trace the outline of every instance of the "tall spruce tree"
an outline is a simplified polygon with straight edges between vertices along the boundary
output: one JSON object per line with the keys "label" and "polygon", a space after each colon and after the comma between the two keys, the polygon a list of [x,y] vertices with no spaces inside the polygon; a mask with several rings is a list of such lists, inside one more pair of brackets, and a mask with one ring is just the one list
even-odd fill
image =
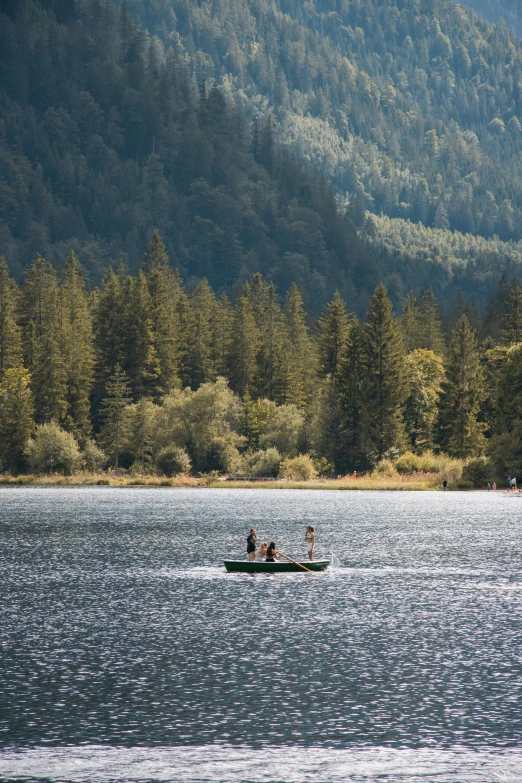
{"label": "tall spruce tree", "polygon": [[338,393],[340,416],[339,436],[335,438],[336,447],[335,454],[335,464],[338,472],[343,473],[368,469],[370,463],[368,457],[368,447],[364,377],[363,346],[363,334],[361,326],[355,319],[350,326],[345,349],[336,378]]}
{"label": "tall spruce tree", "polygon": [[249,389],[253,389],[256,371],[256,360],[258,345],[258,333],[250,302],[246,296],[241,296],[237,301],[232,319],[227,373],[232,390],[244,398]]}
{"label": "tall spruce tree", "polygon": [[0,461],[2,469],[12,471],[16,473],[24,469],[27,463],[27,449],[28,441],[35,427],[34,418],[34,404],[33,395],[30,389],[30,375],[23,367],[6,368],[0,382]]}
{"label": "tall spruce tree", "polygon": [[412,290],[409,291],[402,313],[401,326],[406,352],[410,352],[419,347],[419,342],[421,338],[420,331],[420,312],[418,304]]}
{"label": "tall spruce tree", "polygon": [[24,355],[24,363],[31,376],[31,386],[35,400],[37,422],[42,423],[54,420],[58,423],[62,423],[67,410],[67,375],[62,351],[63,345],[61,338],[61,312],[57,276],[51,265],[39,255],[25,275],[22,304]]}
{"label": "tall spruce tree", "polygon": [[212,349],[213,325],[217,303],[215,296],[206,279],[203,279],[190,295],[184,311],[183,325],[185,342],[184,347],[182,379],[184,386],[189,386],[194,390],[198,389],[204,382],[215,380],[214,366]]}
{"label": "tall spruce tree", "polygon": [[522,340],[522,288],[515,279],[512,284],[509,299],[509,309],[506,317],[504,334],[505,340],[508,345],[516,344]]}
{"label": "tall spruce tree", "polygon": [[21,331],[17,322],[19,300],[20,294],[15,282],[10,278],[6,261],[4,257],[0,257],[0,378],[7,369],[22,366],[22,348]]}
{"label": "tall spruce tree", "polygon": [[126,435],[123,429],[125,407],[129,404],[131,394],[127,376],[120,366],[116,365],[114,373],[106,383],[106,396],[102,403],[103,426],[100,435],[99,440],[107,454],[110,456],[117,473],[119,469],[119,459],[122,443]]}
{"label": "tall spruce tree", "polygon": [[404,358],[404,345],[399,326],[393,315],[392,305],[387,296],[385,286],[381,283],[377,287],[370,301],[366,322],[363,328],[362,348],[364,373],[364,397],[366,404],[366,416],[370,448],[376,458],[382,458],[388,451],[401,445],[403,438],[402,413],[407,393]]}
{"label": "tall spruce tree", "polygon": [[441,320],[439,306],[431,288],[429,291],[421,293],[421,299],[422,305],[420,309],[419,324],[419,344],[416,346],[433,352],[440,355],[444,355],[446,349]]}
{"label": "tall spruce tree", "polygon": [[332,300],[327,306],[324,313],[319,319],[320,332],[319,337],[319,363],[322,376],[330,375],[334,376],[339,370],[348,333],[349,321],[345,304],[337,290]]}
{"label": "tall spruce tree", "polygon": [[93,381],[94,357],[93,330],[92,319],[79,263],[72,250],[66,261],[63,280],[60,292],[61,330],[61,344],[66,376],[66,399],[67,407],[64,419],[64,425],[80,443],[85,443],[91,435],[90,406],[90,394]]}
{"label": "tall spruce tree", "polygon": [[128,277],[124,289],[126,293],[124,317],[125,328],[124,335],[124,350],[122,366],[128,377],[134,399],[138,400],[143,396],[152,396],[156,394],[160,372],[160,364],[155,350],[151,314],[151,299],[145,277],[141,269],[135,279]]}
{"label": "tall spruce tree", "polygon": [[259,275],[255,275],[250,289],[244,289],[250,302],[258,330],[259,337],[254,388],[254,396],[271,400],[281,403],[283,394],[282,359],[284,348],[285,334],[281,310],[275,286],[271,283],[265,283]]}
{"label": "tall spruce tree", "polygon": [[483,453],[485,445],[484,431],[485,425],[478,421],[481,401],[484,395],[484,380],[476,340],[467,318],[464,314],[453,329],[446,371],[446,379],[442,385],[443,391],[439,410],[438,437],[439,445],[451,456],[463,458]]}
{"label": "tall spruce tree", "polygon": [[286,296],[283,311],[284,326],[286,337],[284,350],[282,356],[282,402],[296,405],[303,410],[311,399],[316,372],[316,355],[306,322],[306,317],[301,292],[296,284],[292,283]]}
{"label": "tall spruce tree", "polygon": [[143,268],[147,280],[151,301],[150,311],[155,352],[159,360],[160,372],[157,385],[160,392],[167,393],[180,385],[179,375],[181,358],[180,309],[182,290],[179,274],[171,269],[165,246],[158,231],[154,231],[145,256]]}
{"label": "tall spruce tree", "polygon": [[98,402],[104,394],[104,388],[107,381],[113,374],[117,365],[122,365],[125,360],[125,335],[127,303],[124,295],[126,276],[124,268],[120,265],[116,274],[111,267],[106,275],[94,305],[95,346],[96,354],[96,366],[95,373],[97,390],[96,395]]}

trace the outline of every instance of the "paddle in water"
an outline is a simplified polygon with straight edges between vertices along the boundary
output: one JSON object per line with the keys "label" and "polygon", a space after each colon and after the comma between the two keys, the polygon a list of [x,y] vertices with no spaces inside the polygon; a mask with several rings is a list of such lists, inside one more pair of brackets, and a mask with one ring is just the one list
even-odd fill
{"label": "paddle in water", "polygon": [[279,555],[283,557],[309,573],[313,573],[312,570],[306,567],[300,563],[294,560],[288,556],[281,552],[279,552]]}

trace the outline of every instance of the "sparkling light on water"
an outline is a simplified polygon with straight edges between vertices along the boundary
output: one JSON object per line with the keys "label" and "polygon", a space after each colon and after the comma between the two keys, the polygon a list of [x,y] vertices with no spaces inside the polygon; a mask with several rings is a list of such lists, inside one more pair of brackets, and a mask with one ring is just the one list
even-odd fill
{"label": "sparkling light on water", "polygon": [[[0,605],[0,778],[61,780],[298,781],[504,781],[521,779],[522,633],[521,500],[503,493],[396,493],[206,490],[19,489],[0,489],[1,592]],[[304,556],[304,530],[309,523],[317,525],[318,556],[334,551],[341,565],[323,574],[227,575],[221,563],[224,556],[243,556],[248,528],[256,526],[261,540],[275,539],[284,552]]]}

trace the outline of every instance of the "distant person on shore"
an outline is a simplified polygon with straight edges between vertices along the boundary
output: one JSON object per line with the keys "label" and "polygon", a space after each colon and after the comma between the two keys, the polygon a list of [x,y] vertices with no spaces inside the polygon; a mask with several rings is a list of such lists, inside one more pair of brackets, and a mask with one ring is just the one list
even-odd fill
{"label": "distant person on shore", "polygon": [[493,482],[492,489],[495,490],[497,489],[497,486],[495,482]]}
{"label": "distant person on shore", "polygon": [[266,558],[265,562],[278,562],[278,557],[280,554],[276,548],[276,544],[273,540],[268,546],[266,554]]}
{"label": "distant person on shore", "polygon": [[448,486],[448,483],[446,479],[444,479],[443,482],[442,487],[443,491],[446,491]]}
{"label": "distant person on shore", "polygon": [[506,481],[507,490],[508,492],[511,488],[511,478],[509,475]]}
{"label": "distant person on shore", "polygon": [[512,491],[516,492],[517,488],[517,481],[516,477],[512,477],[511,481],[511,485]]}
{"label": "distant person on shore", "polygon": [[315,543],[315,527],[311,525],[306,527],[305,539],[304,539],[307,544],[309,560],[312,561],[313,559],[313,554]]}
{"label": "distant person on shore", "polygon": [[247,557],[249,561],[254,562],[255,558],[256,547],[257,537],[256,530],[252,528],[248,537],[247,538]]}
{"label": "distant person on shore", "polygon": [[487,490],[490,491],[491,491],[492,487],[490,482],[488,482],[487,486]]}

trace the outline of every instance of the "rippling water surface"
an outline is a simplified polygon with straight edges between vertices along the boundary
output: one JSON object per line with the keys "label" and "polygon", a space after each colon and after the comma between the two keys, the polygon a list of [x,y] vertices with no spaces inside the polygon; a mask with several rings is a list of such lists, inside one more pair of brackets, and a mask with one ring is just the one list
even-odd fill
{"label": "rippling water surface", "polygon": [[[522,781],[522,499],[502,493],[387,493],[256,490],[38,489],[0,489],[0,779],[82,781],[371,781]],[[308,523],[317,525],[317,556],[335,554],[335,568],[323,574],[227,575],[221,563],[224,556],[243,556],[248,528],[256,525],[260,539],[274,539],[288,554],[304,555],[304,530]]]}

